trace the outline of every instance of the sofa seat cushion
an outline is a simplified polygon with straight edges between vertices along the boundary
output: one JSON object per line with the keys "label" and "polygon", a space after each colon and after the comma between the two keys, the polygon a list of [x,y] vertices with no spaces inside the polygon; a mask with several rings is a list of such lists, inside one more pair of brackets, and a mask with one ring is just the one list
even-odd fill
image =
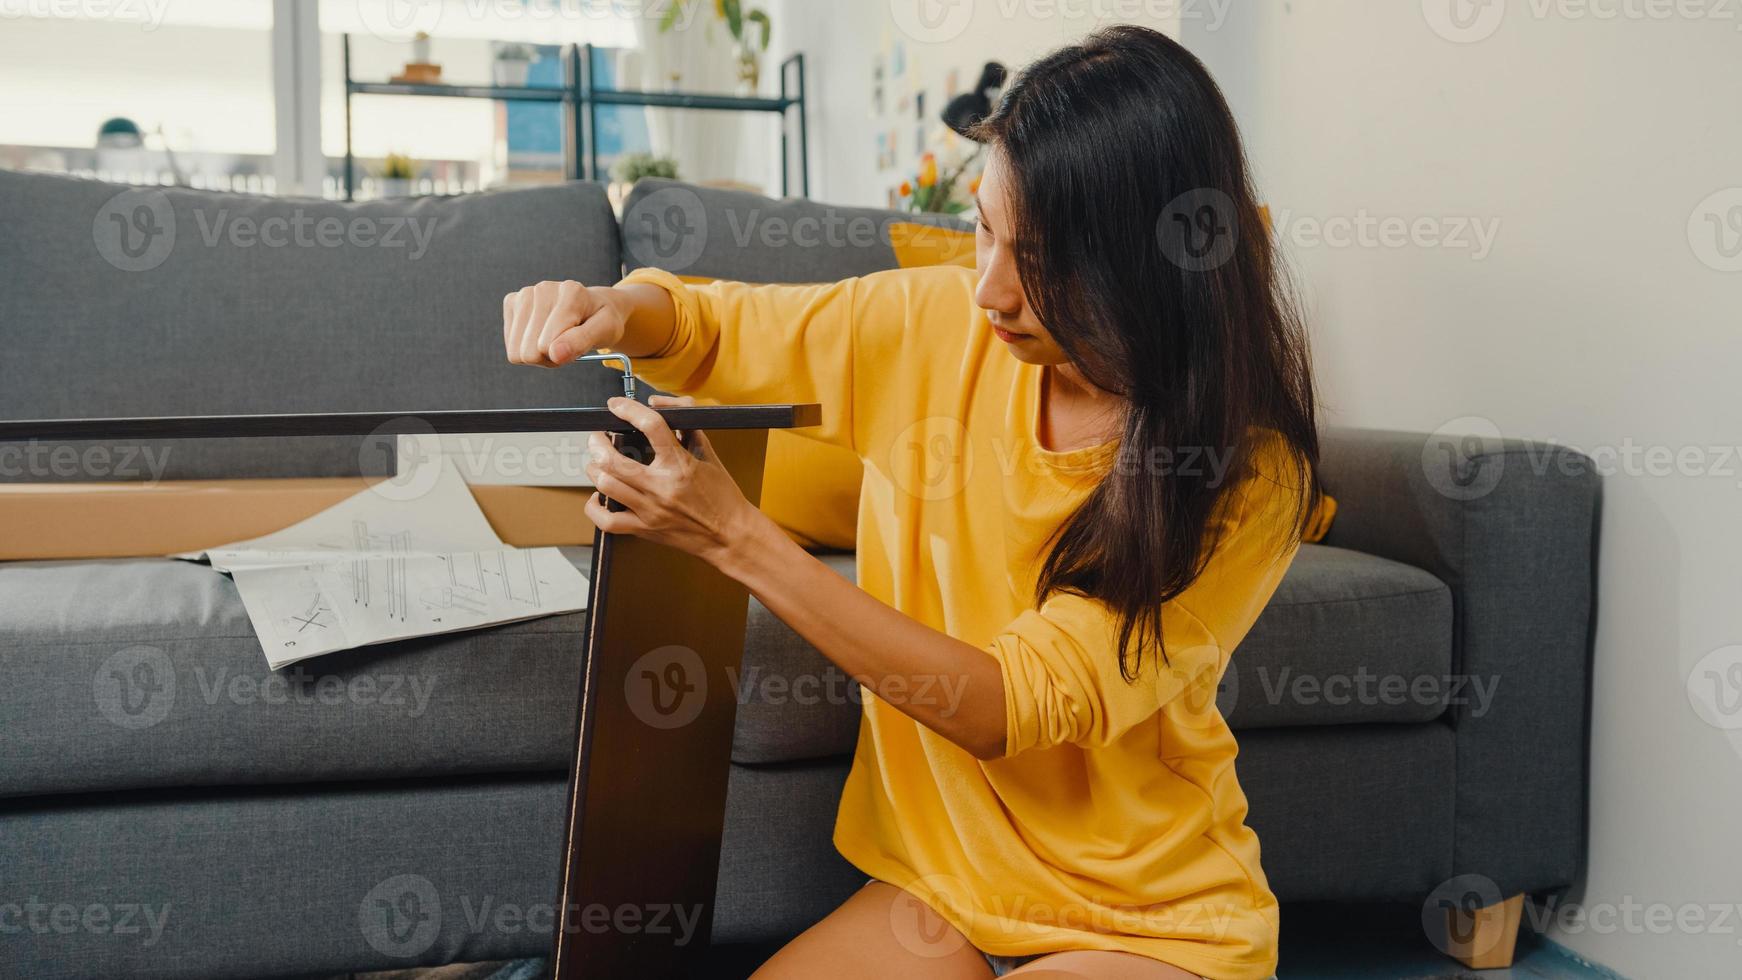
{"label": "sofa seat cushion", "polygon": [[[1448,684],[1452,659],[1452,609],[1448,586],[1424,570],[1354,551],[1312,544],[1304,545],[1270,604],[1233,656],[1233,667],[1225,677],[1217,702],[1235,729],[1312,725],[1425,722],[1443,715],[1448,694],[1475,697],[1477,685]],[[857,736],[861,691],[842,671],[753,602],[744,662],[739,674],[739,708],[733,756],[737,763],[753,765],[823,758],[852,753]],[[851,555],[824,558],[839,574],[854,576]]]}
{"label": "sofa seat cushion", "polygon": [[1336,724],[1419,723],[1441,717],[1449,699],[1491,692],[1491,682],[1465,685],[1452,678],[1453,644],[1452,598],[1448,585],[1424,570],[1356,551],[1320,545],[1304,545],[1274,597],[1235,652],[1217,701],[1234,729]]}
{"label": "sofa seat cushion", "polygon": [[[0,672],[0,708],[13,754],[0,773],[0,797],[162,786],[207,786],[564,770],[570,745],[585,616],[578,614],[347,651],[270,672],[232,582],[205,566],[158,559],[0,563]],[[1236,728],[1427,721],[1442,715],[1447,695],[1471,697],[1480,708],[1481,678],[1462,690],[1445,683],[1451,672],[1451,600],[1445,585],[1419,569],[1348,550],[1307,544],[1236,656],[1218,701]],[[722,680],[740,694],[733,760],[751,766],[851,754],[857,737],[862,690],[753,599],[743,665]],[[852,555],[822,558],[835,573],[854,578]],[[571,559],[585,569],[589,549],[568,549]]]}
{"label": "sofa seat cushion", "polygon": [[[0,767],[0,796],[12,797],[149,787],[242,785],[566,770],[572,739],[585,616],[575,614],[335,653],[271,672],[232,581],[204,565],[161,559],[0,563],[0,713],[8,744],[7,765]],[[564,549],[584,571],[590,548]]]}

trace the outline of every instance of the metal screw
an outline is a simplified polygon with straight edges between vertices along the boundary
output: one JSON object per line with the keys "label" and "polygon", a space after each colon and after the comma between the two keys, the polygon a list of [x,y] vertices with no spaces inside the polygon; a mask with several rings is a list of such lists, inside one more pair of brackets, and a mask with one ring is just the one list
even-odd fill
{"label": "metal screw", "polygon": [[636,398],[635,376],[630,358],[620,353],[598,353],[579,356],[575,361],[621,361],[623,365],[622,383],[624,396],[632,400]]}

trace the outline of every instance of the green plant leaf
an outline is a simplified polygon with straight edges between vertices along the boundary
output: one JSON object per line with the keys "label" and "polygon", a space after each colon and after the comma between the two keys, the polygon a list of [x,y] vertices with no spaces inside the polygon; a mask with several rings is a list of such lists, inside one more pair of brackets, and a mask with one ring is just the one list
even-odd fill
{"label": "green plant leaf", "polygon": [[740,0],[724,0],[723,5],[729,31],[735,39],[742,39],[743,19]]}
{"label": "green plant leaf", "polygon": [[617,181],[631,184],[645,177],[663,177],[675,179],[679,176],[676,162],[671,157],[655,156],[644,151],[623,156],[611,167],[611,176]]}
{"label": "green plant leaf", "polygon": [[681,3],[673,2],[668,8],[659,21],[658,28],[659,32],[664,33],[669,32],[675,25],[681,13],[683,7]]}
{"label": "green plant leaf", "polygon": [[770,45],[772,27],[770,18],[764,10],[756,9],[745,16],[748,21],[759,24],[762,28],[761,49],[766,51]]}

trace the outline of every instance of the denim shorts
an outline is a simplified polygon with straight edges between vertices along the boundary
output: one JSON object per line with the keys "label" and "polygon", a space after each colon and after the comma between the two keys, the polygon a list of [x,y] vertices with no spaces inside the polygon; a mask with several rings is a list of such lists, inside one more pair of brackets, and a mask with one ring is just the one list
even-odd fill
{"label": "denim shorts", "polygon": [[1039,958],[1040,954],[1021,956],[1000,956],[987,953],[982,953],[992,971],[993,977],[1002,977],[1022,966]]}

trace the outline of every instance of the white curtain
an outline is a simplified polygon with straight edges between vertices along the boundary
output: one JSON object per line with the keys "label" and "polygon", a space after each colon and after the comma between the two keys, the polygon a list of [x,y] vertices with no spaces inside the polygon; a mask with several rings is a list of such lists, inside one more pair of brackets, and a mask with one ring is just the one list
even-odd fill
{"label": "white curtain", "polygon": [[[677,162],[681,179],[692,182],[725,181],[760,183],[777,154],[778,120],[773,114],[651,108],[645,111],[653,154],[669,156]],[[662,32],[650,20],[639,18],[640,48],[620,55],[618,78],[637,81],[643,91],[678,91],[729,95],[737,92],[736,45],[723,21],[715,17],[709,4],[697,4],[690,25]],[[764,92],[777,81],[770,75],[778,69],[764,63]],[[766,189],[778,194],[778,186]]]}

